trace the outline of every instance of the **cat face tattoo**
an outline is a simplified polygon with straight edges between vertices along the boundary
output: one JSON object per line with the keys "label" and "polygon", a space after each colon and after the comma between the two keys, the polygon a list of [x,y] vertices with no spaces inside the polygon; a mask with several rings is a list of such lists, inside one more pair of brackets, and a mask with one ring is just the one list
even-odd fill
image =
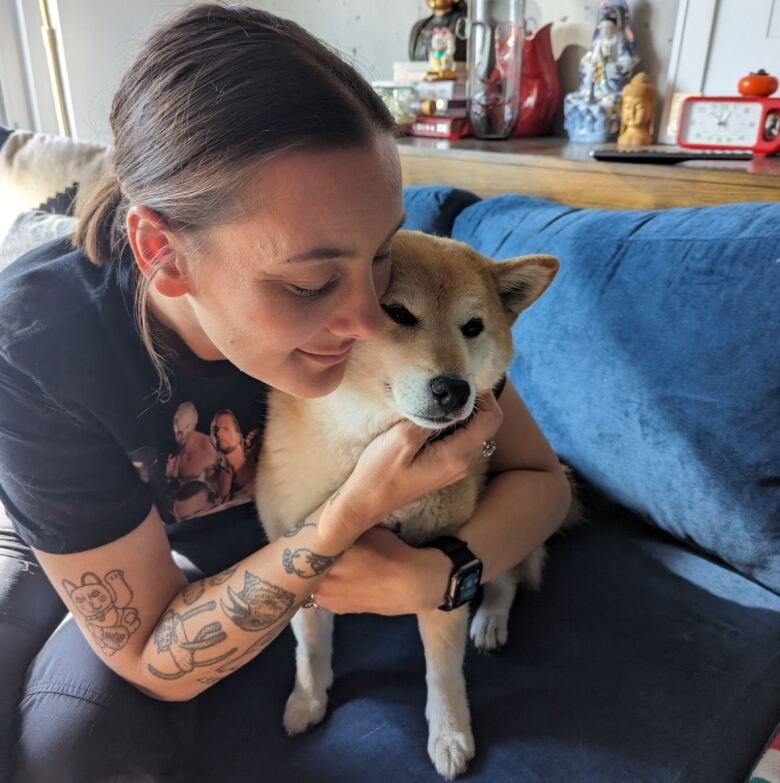
{"label": "cat face tattoo", "polygon": [[87,572],[82,575],[80,586],[68,580],[63,580],[62,585],[70,598],[75,608],[85,620],[88,629],[101,650],[107,655],[112,655],[126,645],[130,636],[140,627],[141,623],[137,610],[129,605],[132,600],[133,594],[124,578],[123,571],[114,569],[106,573],[102,579],[93,572]]}

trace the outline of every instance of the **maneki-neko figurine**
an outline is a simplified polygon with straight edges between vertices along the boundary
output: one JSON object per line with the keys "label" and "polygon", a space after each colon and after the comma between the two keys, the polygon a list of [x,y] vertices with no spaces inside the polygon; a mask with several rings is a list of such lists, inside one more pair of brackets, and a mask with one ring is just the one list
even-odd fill
{"label": "maneki-neko figurine", "polygon": [[653,130],[653,122],[656,106],[657,90],[644,72],[638,72],[623,90],[622,96],[621,121],[620,134],[617,141],[620,147],[628,147],[645,146],[651,143]]}
{"label": "maneki-neko figurine", "polygon": [[615,141],[620,130],[620,103],[623,90],[629,80],[638,61],[634,54],[634,37],[629,22],[629,11],[626,0],[602,0],[599,6],[597,27],[594,32],[591,47],[582,58],[579,69],[580,81],[577,91],[567,94],[564,100],[564,126],[572,141],[602,142]]}
{"label": "maneki-neko figurine", "polygon": [[429,69],[424,77],[426,81],[453,80],[457,78],[457,74],[454,69],[455,37],[450,29],[446,27],[432,28],[431,35],[431,43],[429,57]]}
{"label": "maneki-neko figurine", "polygon": [[459,20],[465,19],[467,13],[465,0],[426,0],[427,4],[433,13],[429,16],[416,22],[411,31],[409,41],[409,59],[415,61],[429,60],[432,46],[431,40],[434,29],[447,28],[452,35],[455,46],[453,57],[454,61],[465,62],[467,58],[467,43],[465,39],[457,36],[456,31]]}

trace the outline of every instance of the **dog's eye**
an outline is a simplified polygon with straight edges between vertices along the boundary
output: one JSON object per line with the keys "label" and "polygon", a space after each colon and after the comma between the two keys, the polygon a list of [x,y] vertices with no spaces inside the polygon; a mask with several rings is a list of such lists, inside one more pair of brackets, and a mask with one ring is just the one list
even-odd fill
{"label": "dog's eye", "polygon": [[402,305],[394,304],[382,305],[382,308],[385,312],[392,320],[401,325],[411,327],[417,325],[418,319]]}
{"label": "dog's eye", "polygon": [[484,326],[483,321],[479,318],[471,318],[461,329],[463,335],[468,338],[473,338],[479,335],[483,330]]}

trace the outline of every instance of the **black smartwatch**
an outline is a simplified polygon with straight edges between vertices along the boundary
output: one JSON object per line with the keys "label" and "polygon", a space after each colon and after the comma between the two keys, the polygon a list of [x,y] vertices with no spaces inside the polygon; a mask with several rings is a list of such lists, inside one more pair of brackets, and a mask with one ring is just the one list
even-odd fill
{"label": "black smartwatch", "polygon": [[464,541],[453,536],[441,536],[422,545],[439,549],[453,561],[453,567],[445,596],[445,603],[437,608],[445,611],[450,611],[470,601],[477,593],[480,583],[483,567],[482,561],[471,552]]}

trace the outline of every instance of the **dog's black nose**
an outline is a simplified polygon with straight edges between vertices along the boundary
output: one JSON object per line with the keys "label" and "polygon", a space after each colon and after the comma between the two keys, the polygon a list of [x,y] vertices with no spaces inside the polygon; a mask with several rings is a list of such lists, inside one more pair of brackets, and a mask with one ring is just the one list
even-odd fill
{"label": "dog's black nose", "polygon": [[437,404],[444,414],[448,414],[463,407],[470,395],[470,386],[468,382],[458,379],[445,376],[438,376],[430,381],[430,389]]}

